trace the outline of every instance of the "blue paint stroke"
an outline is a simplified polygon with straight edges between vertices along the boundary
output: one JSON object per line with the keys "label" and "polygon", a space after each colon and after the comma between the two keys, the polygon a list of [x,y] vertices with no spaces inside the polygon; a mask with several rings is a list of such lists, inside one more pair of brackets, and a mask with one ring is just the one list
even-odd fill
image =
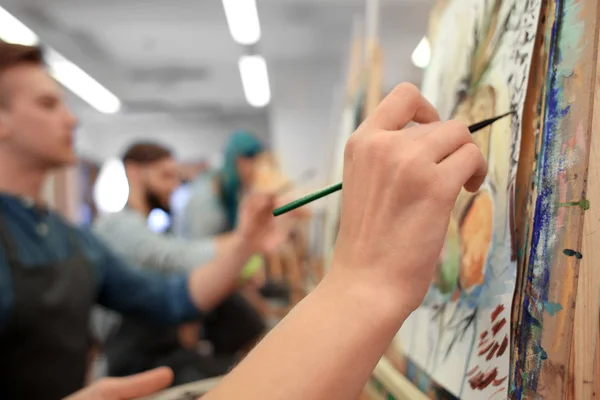
{"label": "blue paint stroke", "polygon": [[534,182],[537,187],[538,196],[536,200],[532,228],[532,235],[522,308],[522,317],[520,323],[520,329],[515,336],[515,362],[514,369],[511,373],[511,388],[508,397],[519,399],[526,398],[525,393],[533,393],[537,392],[540,373],[543,362],[549,357],[541,345],[543,313],[548,303],[549,279],[552,261],[557,210],[556,205],[558,196],[557,185],[559,173],[566,168],[564,157],[560,158],[560,147],[568,133],[561,132],[562,123],[570,109],[563,95],[565,76],[562,72],[563,51],[568,45],[562,41],[563,36],[568,35],[570,29],[576,29],[570,24],[564,24],[574,11],[573,0],[555,0],[556,17],[551,28],[548,51],[549,63],[546,79],[546,94],[543,119],[544,123],[540,137],[541,143]]}
{"label": "blue paint stroke", "polygon": [[555,316],[558,312],[562,311],[563,308],[561,304],[546,301],[545,303],[544,301],[544,308],[551,316]]}
{"label": "blue paint stroke", "polygon": [[547,357],[547,352],[542,348],[544,347],[538,346],[536,345],[534,349],[535,354],[539,355],[539,356],[542,360],[546,360],[548,356]]}
{"label": "blue paint stroke", "polygon": [[407,358],[406,365],[405,377],[419,389],[419,390],[427,395],[431,395],[431,399],[442,400],[459,400],[458,398],[450,393],[436,382],[423,370],[411,360]]}
{"label": "blue paint stroke", "polygon": [[[569,108],[563,108],[562,88],[564,83],[557,75],[557,66],[560,62],[559,36],[564,7],[563,0],[555,0],[556,17],[552,26],[548,54],[550,67],[546,77],[547,95],[545,101],[543,130],[541,134],[541,147],[537,163],[535,183],[538,188],[538,196],[536,200],[532,229],[532,237],[529,252],[529,260],[524,294],[523,298],[521,328],[515,339],[516,357],[509,397],[522,400],[525,392],[536,392],[542,363],[548,356],[541,346],[543,304],[547,302],[548,296],[550,265],[550,224],[556,217],[553,212],[553,199],[557,180],[552,155],[557,153],[554,149],[556,143],[555,139],[560,126],[561,119],[568,114]],[[534,349],[533,354],[527,354],[528,344]]]}

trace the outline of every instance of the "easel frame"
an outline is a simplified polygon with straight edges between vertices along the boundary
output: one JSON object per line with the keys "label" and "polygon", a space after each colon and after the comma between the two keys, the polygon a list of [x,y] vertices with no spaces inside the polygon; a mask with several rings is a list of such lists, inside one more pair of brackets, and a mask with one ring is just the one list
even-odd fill
{"label": "easel frame", "polygon": [[[520,231],[517,247],[519,251],[519,274],[513,307],[512,335],[511,398],[592,398],[594,385],[598,387],[598,370],[593,371],[600,359],[597,354],[598,340],[600,277],[598,267],[594,265],[596,251],[592,242],[599,220],[593,207],[586,211],[586,201],[600,200],[595,178],[600,177],[600,165],[597,160],[598,142],[591,134],[600,125],[600,107],[598,59],[600,7],[595,0],[567,1],[549,0],[544,2],[538,40],[541,46],[539,57],[531,72],[531,77],[545,76],[544,80],[531,78],[526,112],[532,122],[524,131],[522,144],[517,190],[529,195],[516,197],[518,207],[534,229]],[[555,232],[552,241],[540,240],[540,233]],[[568,164],[568,168],[557,168],[552,162],[552,157]],[[556,204],[557,210],[548,213],[548,204]],[[528,166],[537,166],[527,172]],[[566,68],[572,71],[565,76]],[[537,109],[543,110],[541,117]]]}

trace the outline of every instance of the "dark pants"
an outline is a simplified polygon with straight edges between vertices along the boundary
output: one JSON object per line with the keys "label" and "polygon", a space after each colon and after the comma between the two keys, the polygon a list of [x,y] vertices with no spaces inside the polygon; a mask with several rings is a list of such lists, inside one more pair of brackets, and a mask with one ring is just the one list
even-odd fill
{"label": "dark pants", "polygon": [[264,333],[266,328],[261,316],[249,302],[241,294],[234,294],[222,303],[212,312],[208,315],[203,324],[203,338],[211,343],[216,356],[229,355],[235,354],[256,343]]}
{"label": "dark pants", "polygon": [[238,359],[238,353],[256,343],[265,331],[265,325],[260,315],[240,294],[235,294],[224,301],[209,314],[203,322],[203,338],[211,343],[214,351],[212,356],[203,356],[193,350],[183,348],[178,341],[176,327],[160,328],[141,325],[136,321],[124,319],[118,332],[107,341],[106,350],[109,366],[109,376],[125,376],[145,371],[160,366],[167,366],[173,369],[175,376],[174,385],[180,385],[225,374],[234,366]]}
{"label": "dark pants", "polygon": [[194,351],[179,347],[167,354],[163,355],[156,355],[153,359],[149,359],[144,369],[146,370],[164,366],[171,368],[174,374],[174,378],[172,386],[177,386],[223,375],[229,372],[235,365],[237,361],[237,356],[203,356]]}

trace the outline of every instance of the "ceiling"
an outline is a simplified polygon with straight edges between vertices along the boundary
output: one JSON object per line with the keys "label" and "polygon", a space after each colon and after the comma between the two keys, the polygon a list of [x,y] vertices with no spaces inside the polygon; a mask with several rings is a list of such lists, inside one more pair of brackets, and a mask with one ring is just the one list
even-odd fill
{"label": "ceiling", "polygon": [[[255,109],[246,104],[237,64],[240,55],[251,52],[262,54],[267,62],[273,95],[272,104],[283,96],[294,95],[278,89],[293,71],[302,70],[342,75],[347,58],[353,23],[357,15],[364,14],[365,0],[257,0],[262,36],[260,42],[251,49],[235,43],[229,34],[221,0],[0,0],[0,4],[36,32],[43,42],[53,47],[88,73],[120,98],[123,104],[121,115],[154,114],[208,116],[216,120],[243,116],[267,118],[271,108]],[[385,52],[385,83],[388,88],[403,80],[418,82],[422,72],[410,63],[410,54],[425,32],[428,12],[433,0],[381,0],[380,32]],[[75,100],[77,112],[96,120],[107,117]],[[335,87],[318,87],[330,97]]]}
{"label": "ceiling", "polygon": [[[218,108],[245,108],[246,104],[241,86],[237,64],[238,57],[245,52],[256,51],[264,55],[270,69],[296,63],[325,62],[338,63],[346,54],[354,16],[364,11],[364,0],[257,0],[263,38],[254,49],[246,49],[236,44],[229,36],[221,0],[0,0],[2,5],[36,31],[44,41],[57,49],[121,98],[129,111],[191,111],[207,108],[214,112]],[[423,33],[426,13],[430,2],[423,0],[383,0],[382,29],[407,34],[417,40]]]}

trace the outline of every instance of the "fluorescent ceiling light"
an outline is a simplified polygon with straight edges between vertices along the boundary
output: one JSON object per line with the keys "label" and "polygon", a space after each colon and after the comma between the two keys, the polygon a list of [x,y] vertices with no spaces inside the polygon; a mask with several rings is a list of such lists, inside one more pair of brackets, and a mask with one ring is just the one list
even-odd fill
{"label": "fluorescent ceiling light", "polygon": [[[47,48],[45,56],[51,75],[64,86],[99,111],[105,113],[115,113],[119,111],[121,107],[121,103],[119,99],[77,66],[51,48]],[[5,42],[30,46],[39,44],[39,38],[35,33],[20,21],[0,6],[0,39],[4,40]]]}
{"label": "fluorescent ceiling light", "polygon": [[244,45],[251,45],[256,43],[260,40],[261,32],[257,8],[255,0],[223,0],[223,5],[230,32],[234,40],[238,43]]}
{"label": "fluorescent ceiling light", "polygon": [[430,44],[427,38],[424,36],[412,54],[411,58],[414,65],[420,68],[426,68],[430,61],[431,55],[431,51]]}
{"label": "fluorescent ceiling light", "polygon": [[6,42],[16,44],[32,46],[38,44],[39,40],[38,36],[24,24],[3,8],[0,6],[0,39]]}
{"label": "fluorescent ceiling light", "polygon": [[101,112],[109,114],[115,113],[119,111],[121,107],[121,102],[117,97],[77,66],[52,49],[47,55],[50,72],[53,77],[67,88]]}
{"label": "fluorescent ceiling light", "polygon": [[266,61],[262,56],[257,55],[245,56],[240,57],[239,62],[239,66],[242,83],[246,99],[251,106],[258,107],[265,107],[270,101],[271,96]]}

